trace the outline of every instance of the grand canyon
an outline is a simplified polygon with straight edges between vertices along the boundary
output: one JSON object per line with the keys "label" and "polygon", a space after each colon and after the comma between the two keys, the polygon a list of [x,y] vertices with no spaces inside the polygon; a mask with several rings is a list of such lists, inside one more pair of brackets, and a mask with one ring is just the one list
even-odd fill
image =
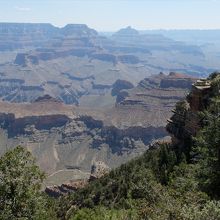
{"label": "grand canyon", "polygon": [[[18,146],[22,146],[35,157],[36,163],[46,176],[41,187],[41,192],[45,191],[50,197],[61,197],[79,189],[84,189],[89,183],[106,176],[110,172],[116,172],[131,162],[144,157],[148,151],[159,149],[158,143],[185,146],[187,140],[192,138],[186,131],[187,125],[193,136],[196,136],[196,130],[201,128],[196,111],[203,111],[210,102],[217,87],[211,82],[218,78],[220,66],[219,60],[220,52],[219,30],[194,31],[186,30],[137,30],[129,26],[114,32],[99,32],[89,27],[85,24],[68,24],[63,27],[57,27],[48,23],[1,23],[0,24],[0,157]],[[75,206],[68,200],[68,212]],[[181,105],[179,111],[177,103],[186,103]],[[83,202],[76,203],[87,207]],[[214,73],[207,80],[203,79]],[[192,128],[194,122],[198,127]],[[195,36],[196,40],[190,36]]]}

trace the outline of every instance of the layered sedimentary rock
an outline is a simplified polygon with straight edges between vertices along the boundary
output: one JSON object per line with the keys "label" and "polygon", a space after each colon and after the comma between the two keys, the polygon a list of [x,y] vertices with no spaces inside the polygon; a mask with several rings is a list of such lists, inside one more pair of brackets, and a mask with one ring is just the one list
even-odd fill
{"label": "layered sedimentary rock", "polygon": [[[201,59],[205,66],[205,60],[203,52],[198,46],[189,45],[166,38],[160,35],[144,35],[135,30],[130,27],[122,30],[110,37],[106,37],[102,36],[92,29],[83,24],[69,24],[62,28],[58,28],[48,24],[26,24],[0,23],[0,64],[0,99],[12,102],[32,102],[38,97],[48,94],[63,101],[64,103],[80,105],[82,97],[83,103],[92,104],[91,98],[103,96],[107,99],[115,82],[120,79],[128,81],[135,85],[143,78],[160,71],[168,72],[171,71],[178,71],[188,72],[192,74],[198,74],[209,72],[208,68],[201,67]],[[183,83],[180,79],[179,85]],[[169,82],[164,82],[166,86]],[[107,106],[111,101],[107,101]]]}
{"label": "layered sedimentary rock", "polygon": [[88,183],[89,181],[86,179],[82,179],[84,180],[71,180],[60,185],[56,185],[48,186],[45,188],[45,191],[49,196],[54,197],[56,198],[78,190],[85,187]]}
{"label": "layered sedimentary rock", "polygon": [[141,34],[136,30],[129,26],[126,28],[124,28],[113,34],[112,39],[117,42],[122,43],[126,43],[127,48],[126,46],[125,50],[129,48],[133,44],[137,45],[136,46],[136,50],[138,47],[140,52],[141,51],[145,53],[150,53],[155,50],[161,50],[165,51],[171,49],[172,51],[175,47],[175,50],[180,51],[186,53],[191,53],[199,55],[203,55],[202,50],[200,49],[196,46],[190,46],[180,42],[175,42],[171,39],[163,36],[164,35],[158,34]]}
{"label": "layered sedimentary rock", "polygon": [[177,104],[176,109],[172,112],[174,113],[168,121],[168,123],[166,127],[168,132],[172,135],[173,143],[178,143],[179,147],[187,147],[192,141],[192,137],[195,136],[202,126],[204,122],[204,117],[201,116],[200,112],[206,110],[209,105],[210,105],[212,98],[218,96],[220,92],[219,89],[220,72],[212,73],[208,79],[202,79],[198,80],[193,84],[192,89],[185,100]]}
{"label": "layered sedimentary rock", "polygon": [[[165,133],[163,128],[146,128],[139,126],[132,126],[126,129],[125,128],[115,127],[109,120],[108,124],[101,120],[88,115],[80,115],[80,110],[73,106],[67,106],[60,102],[48,96],[40,98],[31,104],[18,104],[1,102],[0,115],[0,123],[1,127],[0,131],[1,141],[1,154],[13,147],[20,145],[27,147],[32,152],[41,168],[49,174],[48,181],[56,182],[61,180],[75,179],[77,175],[82,178],[86,176],[86,172],[90,170],[92,165],[99,161],[110,167],[115,167],[133,157],[142,153],[147,147],[153,136],[158,137],[163,137]],[[76,170],[80,170],[78,174],[73,174]],[[59,177],[61,174],[62,178]]]}
{"label": "layered sedimentary rock", "polygon": [[[172,109],[176,102],[182,98],[188,89],[187,82],[185,88],[179,87],[178,80],[194,81],[187,76],[173,73],[169,75],[159,74],[159,75],[142,80],[136,88],[128,82],[120,81],[121,86],[117,87],[118,95],[125,91],[127,95],[113,107],[106,109],[91,109],[73,106],[74,105],[66,105],[59,99],[46,95],[36,99],[33,103],[18,103],[0,102],[0,119],[1,155],[7,150],[20,144],[30,150],[37,159],[37,161],[41,168],[48,173],[46,185],[51,185],[55,184],[59,185],[72,179],[88,179],[91,168],[95,163],[97,167],[104,164],[110,168],[119,166],[122,163],[144,152],[152,141],[167,136],[165,128],[166,121],[169,117]],[[168,83],[165,87],[160,84],[168,79]],[[104,172],[102,168],[98,170]],[[176,81],[177,85],[173,82]]]}
{"label": "layered sedimentary rock", "polygon": [[41,23],[37,24],[25,23],[0,23],[0,50],[12,50],[21,48],[32,47],[43,47],[48,46],[48,44],[56,46],[59,45],[61,39],[68,36],[77,37],[95,36],[98,33],[94,30],[90,29],[85,25],[78,24],[72,25],[67,25],[62,28],[57,28],[50,24],[46,24]]}
{"label": "layered sedimentary rock", "polygon": [[[144,125],[148,124],[148,126],[166,126],[166,119],[171,116],[171,111],[179,100],[183,99],[191,87],[192,84],[196,79],[186,75],[175,73],[171,73],[167,75],[160,73],[161,74],[146,78],[143,80],[134,88],[126,90],[122,90],[118,93],[116,101],[116,108],[119,113],[124,112],[127,116],[125,117],[131,117],[131,121],[138,120],[140,124]],[[122,119],[123,115],[119,114]]]}
{"label": "layered sedimentary rock", "polygon": [[127,89],[131,89],[135,87],[134,86],[131,82],[123,80],[118,80],[113,84],[111,93],[114,97],[115,96],[119,94],[121,90]]}

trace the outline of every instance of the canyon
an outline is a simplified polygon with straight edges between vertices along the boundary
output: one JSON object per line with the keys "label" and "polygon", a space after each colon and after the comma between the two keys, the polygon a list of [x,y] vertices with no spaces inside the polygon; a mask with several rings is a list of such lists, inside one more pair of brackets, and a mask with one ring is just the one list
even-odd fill
{"label": "canyon", "polygon": [[48,95],[39,98],[31,103],[12,103],[4,101],[0,101],[0,123],[1,127],[0,131],[1,145],[0,151],[1,155],[10,149],[18,145],[26,147],[36,157],[38,165],[47,173],[46,185],[60,185],[71,180],[84,179],[89,178],[90,174],[91,168],[95,163],[99,162],[103,163],[106,167],[113,168],[145,152],[151,142],[157,139],[165,140],[169,139],[168,134],[165,129],[166,122],[171,115],[176,102],[184,98],[191,85],[196,79],[189,76],[177,73],[171,73],[168,75],[161,73],[140,81],[136,87],[125,81],[120,81],[114,85],[112,92],[116,99],[115,105],[108,108],[100,108],[94,109],[73,105],[68,105]]}
{"label": "canyon", "polygon": [[[46,189],[56,194],[75,186],[80,178],[81,185],[85,184],[84,180],[91,178],[91,171],[95,164],[101,164],[101,168],[112,169],[142,154],[148,149],[150,144],[157,140],[169,141],[170,137],[166,130],[167,119],[171,117],[175,104],[186,96],[192,85],[199,77],[207,74],[220,65],[199,46],[171,39],[160,34],[148,34],[142,33],[130,27],[124,28],[108,37],[85,25],[79,24],[69,24],[62,28],[46,24],[0,23],[0,155],[19,145],[24,146],[33,154],[40,168],[46,172],[47,178],[45,182]],[[51,187],[58,184],[61,188]]]}
{"label": "canyon", "polygon": [[200,46],[173,40],[160,34],[142,34],[136,30],[130,27],[124,28],[115,33],[111,36],[105,36],[83,24],[69,24],[62,28],[56,27],[50,24],[0,23],[0,99],[12,102],[32,102],[39,97],[47,94],[62,101],[67,104],[82,105],[93,107],[92,103],[102,97],[102,107],[113,105],[115,101],[110,94],[112,88],[117,79],[129,81],[135,86],[143,79],[149,76],[162,71],[167,74],[170,72],[180,72],[197,77],[207,74],[219,68],[219,62],[216,62],[216,57],[212,57],[208,54]]}

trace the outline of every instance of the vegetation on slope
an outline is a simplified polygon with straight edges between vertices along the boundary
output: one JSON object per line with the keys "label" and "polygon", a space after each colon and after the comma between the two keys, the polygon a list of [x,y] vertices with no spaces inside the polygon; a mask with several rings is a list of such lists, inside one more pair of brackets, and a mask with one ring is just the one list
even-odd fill
{"label": "vegetation on slope", "polygon": [[35,164],[35,160],[33,158],[30,153],[23,148],[19,146],[11,151],[7,152],[4,156],[0,158],[0,220],[13,220],[17,219],[21,220],[42,219],[56,219],[55,213],[52,210],[52,204],[50,201],[50,199],[40,192],[41,185],[44,178],[44,173],[40,171],[39,167]]}
{"label": "vegetation on slope", "polygon": [[[195,137],[188,134],[188,136],[184,134],[184,126],[186,126],[185,117],[187,117],[188,111],[184,102],[178,103],[175,112],[184,118],[178,130],[177,135],[181,138],[179,142],[157,144],[151,147],[145,154],[140,157],[120,166],[101,178],[92,182],[86,187],[75,192],[54,202],[51,202],[39,193],[39,187],[34,187],[41,181],[41,176],[35,165],[31,162],[34,171],[29,178],[29,170],[25,169],[29,162],[21,166],[24,162],[11,163],[8,161],[29,161],[29,156],[25,158],[19,154],[20,151],[15,150],[6,154],[0,161],[0,204],[3,214],[8,217],[0,217],[4,219],[69,219],[73,220],[88,219],[115,219],[123,220],[127,219],[180,220],[216,220],[220,219],[220,119],[220,97],[219,93],[220,79],[220,74],[214,73],[210,77],[212,89],[209,95],[206,107],[202,111],[194,113],[199,117],[199,122],[200,128]],[[16,189],[18,186],[23,189],[23,183],[26,189],[21,195],[22,201],[17,199],[21,198],[13,191],[6,189],[7,184],[11,185],[14,177],[16,181]],[[14,208],[10,205],[14,200],[18,201],[19,209],[19,216]],[[12,167],[6,174],[5,171],[8,164]],[[4,180],[9,174],[10,181],[6,183]],[[16,170],[20,170],[18,176],[13,176]],[[27,185],[25,182],[27,177],[29,181]],[[44,213],[45,208],[49,211]],[[31,213],[29,216],[25,213]],[[22,154],[26,154],[23,150]]]}
{"label": "vegetation on slope", "polygon": [[[71,195],[67,198],[61,198],[60,207],[58,214],[60,218],[64,218],[81,219],[75,217],[84,215],[88,217],[87,213],[93,213],[95,209],[97,214],[102,215],[111,211],[116,213],[122,210],[127,214],[132,215],[121,219],[220,219],[220,149],[220,101],[219,90],[220,74],[212,74],[210,77],[212,88],[207,107],[202,111],[196,113],[199,118],[201,129],[194,138],[191,134],[183,139],[181,143],[163,144],[159,144],[153,147],[142,156],[127,163],[112,171],[106,176],[89,184],[89,186]],[[186,108],[183,101],[177,104],[175,112],[182,115],[187,115]],[[103,210],[103,206],[106,212],[97,210]]]}

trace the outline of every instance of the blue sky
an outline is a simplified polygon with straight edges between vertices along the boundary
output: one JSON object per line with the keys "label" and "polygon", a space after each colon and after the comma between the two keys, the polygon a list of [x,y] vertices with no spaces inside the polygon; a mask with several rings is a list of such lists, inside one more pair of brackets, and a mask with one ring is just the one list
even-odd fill
{"label": "blue sky", "polygon": [[114,31],[126,26],[130,25],[138,29],[216,29],[220,29],[220,0],[0,0],[0,22],[30,22],[51,23],[57,26],[63,26],[69,23],[84,23],[91,27],[96,29],[99,31]]}

